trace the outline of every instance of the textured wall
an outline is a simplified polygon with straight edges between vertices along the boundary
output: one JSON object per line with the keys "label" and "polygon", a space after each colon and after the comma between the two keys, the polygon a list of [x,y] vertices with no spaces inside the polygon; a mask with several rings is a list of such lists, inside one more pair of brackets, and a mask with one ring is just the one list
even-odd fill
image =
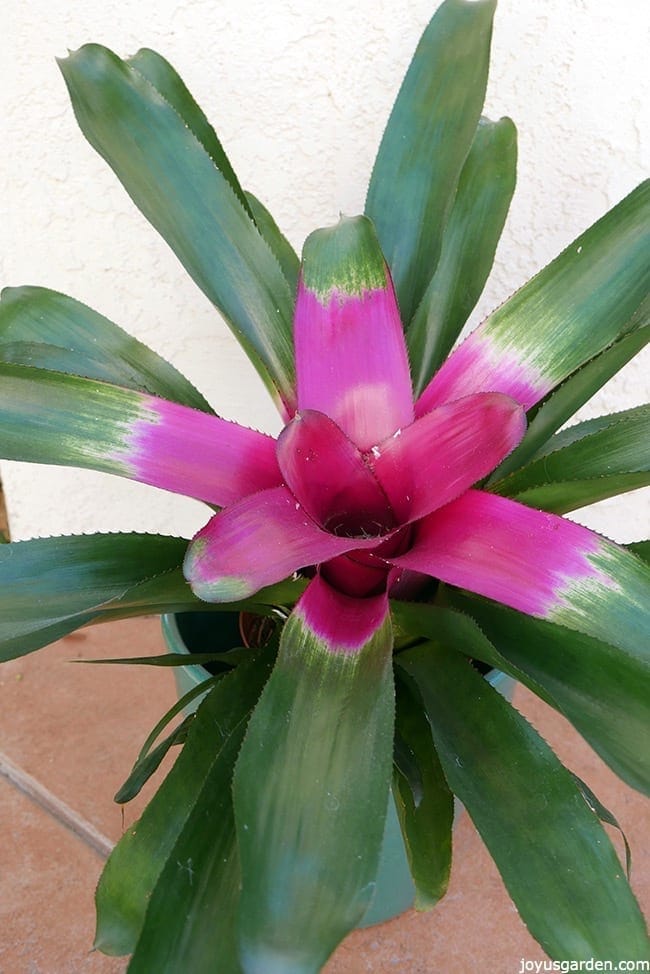
{"label": "textured wall", "polygon": [[[156,48],[174,63],[216,126],[243,184],[265,200],[298,249],[309,230],[361,210],[372,159],[401,77],[436,0],[329,0],[139,0],[4,0],[0,41],[0,281],[4,284],[38,283],[67,292],[92,305],[168,357],[194,380],[222,415],[275,432],[278,426],[264,391],[223,324],[78,131],[54,59],[91,39],[127,55],[143,45]],[[646,0],[501,0],[497,14],[487,115],[514,117],[520,132],[519,186],[493,274],[474,321],[500,302],[648,173],[648,125],[642,130],[643,108],[650,104],[649,23]],[[204,521],[204,509],[196,503],[92,472],[4,463],[2,469],[14,537],[97,530],[137,529],[189,534]],[[622,541],[648,534],[648,501],[637,493],[617,502],[606,502],[590,515],[589,524]],[[648,397],[648,356],[627,369],[588,410],[589,414],[629,407]]]}

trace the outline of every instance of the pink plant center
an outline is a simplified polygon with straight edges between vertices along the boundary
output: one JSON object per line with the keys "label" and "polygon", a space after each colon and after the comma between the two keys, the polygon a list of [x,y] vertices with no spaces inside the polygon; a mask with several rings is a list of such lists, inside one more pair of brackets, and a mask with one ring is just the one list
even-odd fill
{"label": "pink plant center", "polygon": [[523,354],[519,357],[477,334],[457,349],[415,402],[407,347],[395,291],[372,222],[361,216],[313,233],[305,243],[296,299],[293,328],[297,409],[276,440],[217,420],[229,454],[207,497],[223,507],[193,539],[183,569],[196,595],[210,602],[240,601],[296,572],[310,578],[308,604],[330,589],[342,603],[351,599],[363,615],[374,598],[414,598],[427,578],[474,592],[531,614],[547,617],[563,607],[567,591],[582,591],[598,574],[594,560],[603,543],[584,528],[482,488],[484,481],[521,441],[526,429],[525,409],[539,399],[545,388]]}

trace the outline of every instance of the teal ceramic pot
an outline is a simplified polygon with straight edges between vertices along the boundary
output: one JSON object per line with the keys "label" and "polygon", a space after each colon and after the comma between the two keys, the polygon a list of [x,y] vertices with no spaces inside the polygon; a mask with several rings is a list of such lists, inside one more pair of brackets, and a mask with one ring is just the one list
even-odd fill
{"label": "teal ceramic pot", "polygon": [[[399,915],[413,905],[415,895],[395,805],[390,798],[381,857],[377,876],[375,896],[360,926],[365,927],[380,923]],[[168,648],[172,653],[221,652],[242,644],[238,615],[230,613],[192,612],[162,615],[162,629]],[[174,668],[179,697],[205,681],[210,675],[202,665],[190,665]],[[512,699],[515,683],[511,678],[497,671],[492,671],[485,677],[506,699]],[[190,705],[191,709],[197,707],[202,697],[196,697]]]}

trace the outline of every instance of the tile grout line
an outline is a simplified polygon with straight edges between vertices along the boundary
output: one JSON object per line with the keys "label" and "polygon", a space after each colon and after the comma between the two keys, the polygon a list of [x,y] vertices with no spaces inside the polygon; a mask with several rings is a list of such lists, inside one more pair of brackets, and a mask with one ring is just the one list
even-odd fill
{"label": "tile grout line", "polygon": [[104,860],[108,857],[114,847],[114,843],[94,827],[91,823],[56,796],[29,774],[11,762],[4,753],[0,752],[0,775],[27,797],[38,805],[52,817],[71,831]]}

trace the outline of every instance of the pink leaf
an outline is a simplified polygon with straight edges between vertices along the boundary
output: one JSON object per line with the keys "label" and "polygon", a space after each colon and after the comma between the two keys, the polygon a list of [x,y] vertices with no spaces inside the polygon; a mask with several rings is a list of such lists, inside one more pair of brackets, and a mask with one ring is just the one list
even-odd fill
{"label": "pink leaf", "polygon": [[263,587],[278,582],[299,569],[320,563],[352,549],[376,546],[377,540],[340,537],[325,532],[313,521],[286,487],[282,486],[251,495],[214,516],[198,533],[189,546],[184,565],[184,574],[198,597],[213,602],[235,601],[248,597]]}
{"label": "pink leaf", "polygon": [[341,221],[336,227],[316,231],[307,239],[303,253],[303,269],[298,290],[294,327],[299,410],[317,410],[331,417],[360,449],[366,450],[399,428],[409,424],[413,417],[412,393],[407,353],[395,294],[372,224],[364,217]]}
{"label": "pink leaf", "polygon": [[252,492],[279,485],[282,479],[275,455],[275,441],[266,435],[201,411],[150,396],[143,396],[141,414],[132,424],[126,438],[126,448],[119,456],[131,465],[133,479],[221,506],[229,504]]}
{"label": "pink leaf", "polygon": [[587,580],[602,577],[602,573],[589,558],[602,547],[602,539],[585,528],[561,517],[532,509],[509,499],[480,491],[470,490],[456,500],[432,513],[416,525],[411,548],[405,553],[390,559],[395,565],[425,573],[451,584],[488,597],[533,616],[550,617],[564,605],[573,588]]}
{"label": "pink leaf", "polygon": [[394,526],[394,517],[385,494],[359,450],[330,417],[313,410],[308,410],[298,414],[279,436],[277,451],[278,462],[286,483],[306,511],[323,527],[335,534],[378,536]]}
{"label": "pink leaf", "polygon": [[389,499],[399,523],[406,523],[419,518],[448,503],[494,469],[522,438],[526,425],[522,408],[509,397],[496,393],[475,395],[438,407],[386,440],[370,453],[368,458]]}

